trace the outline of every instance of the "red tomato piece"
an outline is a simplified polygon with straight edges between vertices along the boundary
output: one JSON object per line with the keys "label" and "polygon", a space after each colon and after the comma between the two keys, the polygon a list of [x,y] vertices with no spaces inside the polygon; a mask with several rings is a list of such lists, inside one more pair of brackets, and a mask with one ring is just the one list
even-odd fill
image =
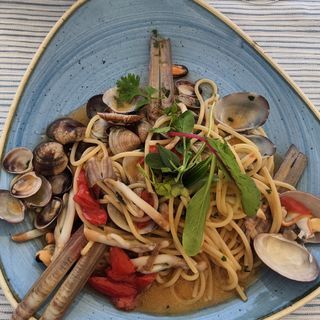
{"label": "red tomato piece", "polygon": [[120,282],[124,282],[132,285],[135,286],[136,276],[135,274],[127,274],[119,273],[116,271],[112,269],[107,269],[106,272],[107,277],[115,281]]}
{"label": "red tomato piece", "polygon": [[136,296],[138,292],[137,292],[136,288],[135,288],[129,284],[124,283],[120,282],[116,282],[111,280],[106,277],[91,277],[88,281],[89,284],[96,290],[103,294],[113,298],[130,297],[134,297]]}
{"label": "red tomato piece", "polygon": [[152,273],[150,274],[142,274],[137,276],[136,279],[136,286],[139,292],[140,291],[141,291],[148,287],[156,278],[157,273]]}
{"label": "red tomato piece", "polygon": [[280,199],[282,207],[283,205],[287,211],[288,212],[293,212],[298,213],[302,215],[312,215],[312,213],[310,209],[308,208],[302,203],[289,196],[282,196]]}
{"label": "red tomato piece", "polygon": [[145,201],[152,206],[154,205],[154,199],[152,195],[153,194],[147,191],[148,190],[143,190],[140,195],[141,198]]}
{"label": "red tomato piece", "polygon": [[118,273],[118,274],[122,274],[127,275],[134,274],[136,270],[134,265],[131,261],[127,254],[121,248],[115,247],[111,247],[110,251],[109,252],[111,267],[111,269]]}

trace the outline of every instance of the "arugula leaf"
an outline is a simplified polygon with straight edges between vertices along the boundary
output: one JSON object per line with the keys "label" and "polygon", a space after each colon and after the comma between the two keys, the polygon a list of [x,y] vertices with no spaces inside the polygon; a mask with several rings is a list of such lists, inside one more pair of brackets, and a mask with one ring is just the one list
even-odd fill
{"label": "arugula leaf", "polygon": [[166,127],[162,127],[151,129],[150,132],[157,133],[166,133],[170,131],[171,131],[171,127],[167,126]]}
{"label": "arugula leaf", "polygon": [[158,144],[157,146],[160,157],[165,166],[173,170],[177,169],[180,165],[180,161],[177,155],[171,151]]}
{"label": "arugula leaf", "polygon": [[209,176],[207,182],[194,194],[189,203],[186,212],[186,216],[182,239],[183,246],[187,255],[189,256],[193,256],[199,253],[203,240],[204,229],[205,227],[205,222],[210,205],[210,191],[211,183],[214,173],[215,167],[215,163],[216,158],[212,156]]}
{"label": "arugula leaf", "polygon": [[209,165],[211,161],[212,156],[211,156],[206,159],[198,163],[189,169],[184,172],[182,179],[182,183],[183,181],[184,186],[189,187],[197,183],[204,178],[207,174],[209,169]]}
{"label": "arugula leaf", "polygon": [[208,143],[218,152],[219,156],[223,163],[223,165],[226,170],[232,178],[240,191],[241,197],[242,206],[245,213],[249,216],[254,216],[260,206],[260,192],[256,186],[252,178],[241,172],[239,167],[233,154],[227,143],[224,143],[216,139],[208,138]]}
{"label": "arugula leaf", "polygon": [[195,122],[194,116],[192,112],[189,110],[188,110],[179,115],[178,118],[172,123],[172,127],[174,127],[176,131],[181,132],[188,133],[192,132]]}

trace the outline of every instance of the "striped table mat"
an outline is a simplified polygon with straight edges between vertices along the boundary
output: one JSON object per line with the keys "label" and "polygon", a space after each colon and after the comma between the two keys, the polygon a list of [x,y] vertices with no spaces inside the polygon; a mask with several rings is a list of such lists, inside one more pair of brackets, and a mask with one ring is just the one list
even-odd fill
{"label": "striped table mat", "polygon": [[[247,33],[268,53],[280,64],[302,89],[320,111],[320,0],[281,0],[271,4],[261,4],[266,0],[255,0],[256,5],[250,4],[248,0],[207,0],[208,3],[214,6],[225,14]],[[1,132],[12,100],[19,83],[28,65],[36,50],[50,29],[66,9],[73,4],[74,0],[0,0],[0,132]],[[283,319],[287,320],[320,320],[320,297]],[[10,318],[11,308],[0,290],[0,320],[6,320]]]}

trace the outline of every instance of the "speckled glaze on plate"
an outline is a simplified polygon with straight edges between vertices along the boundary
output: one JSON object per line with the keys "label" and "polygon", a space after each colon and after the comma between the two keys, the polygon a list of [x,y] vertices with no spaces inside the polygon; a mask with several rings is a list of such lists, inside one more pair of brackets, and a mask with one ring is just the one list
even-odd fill
{"label": "speckled glaze on plate", "polygon": [[[192,78],[207,77],[216,81],[222,96],[235,91],[256,91],[268,99],[271,108],[270,117],[265,126],[268,135],[277,145],[279,154],[283,155],[292,142],[309,157],[308,167],[299,185],[300,189],[320,195],[320,168],[319,164],[320,146],[318,142],[320,134],[319,114],[311,103],[282,70],[267,57],[257,45],[224,16],[201,1],[181,0],[95,0],[89,1],[79,0],[63,17],[49,34],[33,60],[20,86],[10,112],[0,144],[0,151],[6,152],[15,146],[26,146],[32,148],[42,139],[47,125],[57,117],[67,114],[92,96],[114,85],[116,80],[129,72],[139,74],[146,82],[149,55],[148,44],[151,30],[158,29],[161,34],[171,38],[174,62],[187,65]],[[250,320],[263,318],[278,319],[320,294],[319,279],[311,283],[299,283],[285,279],[265,268],[257,281],[247,291],[249,300],[245,303],[236,298],[216,306],[204,309],[194,313],[173,317],[177,319],[207,319]],[[35,253],[41,246],[40,242],[34,241],[18,245],[9,240],[9,235],[27,229],[25,224],[13,225],[0,221],[0,254],[2,274],[0,282],[10,302],[15,306],[28,290],[44,269],[33,259]],[[159,319],[159,317],[135,312],[127,313],[116,310],[101,296],[86,288],[76,299],[66,316],[67,320],[108,319]],[[1,170],[0,188],[8,188],[10,177]],[[320,248],[309,246],[316,258],[320,262]],[[161,319],[172,319],[163,315]]]}

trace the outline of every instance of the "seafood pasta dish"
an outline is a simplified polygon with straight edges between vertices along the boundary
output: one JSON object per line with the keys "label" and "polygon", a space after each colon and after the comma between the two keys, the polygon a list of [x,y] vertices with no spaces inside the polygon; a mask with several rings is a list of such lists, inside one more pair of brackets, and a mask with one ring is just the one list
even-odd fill
{"label": "seafood pasta dish", "polygon": [[[33,221],[34,229],[11,237],[18,242],[40,237],[46,240],[45,246],[35,257],[49,268],[68,250],[70,239],[77,229],[86,238],[79,251],[83,257],[93,252],[97,244],[101,244],[101,251],[87,277],[81,281],[105,296],[117,308],[128,311],[136,308],[144,312],[172,314],[196,310],[236,296],[245,302],[248,298],[245,288],[259,275],[257,269],[264,264],[284,276],[297,281],[313,281],[319,274],[317,263],[301,243],[316,241],[320,224],[314,213],[319,206],[319,200],[313,195],[295,190],[295,185],[277,176],[274,158],[276,147],[268,138],[262,127],[269,115],[269,103],[263,96],[252,92],[237,92],[221,97],[214,79],[190,80],[193,76],[186,66],[172,63],[170,39],[164,38],[154,31],[150,40],[149,84],[141,84],[140,75],[126,73],[114,84],[110,84],[104,93],[91,97],[86,104],[68,116],[54,120],[46,129],[47,140],[37,145],[33,151],[19,145],[4,156],[2,163],[4,169],[15,175],[8,190],[0,190],[2,205],[1,218],[11,223],[22,223],[26,214]],[[290,260],[290,255],[297,257],[297,262]]]}

